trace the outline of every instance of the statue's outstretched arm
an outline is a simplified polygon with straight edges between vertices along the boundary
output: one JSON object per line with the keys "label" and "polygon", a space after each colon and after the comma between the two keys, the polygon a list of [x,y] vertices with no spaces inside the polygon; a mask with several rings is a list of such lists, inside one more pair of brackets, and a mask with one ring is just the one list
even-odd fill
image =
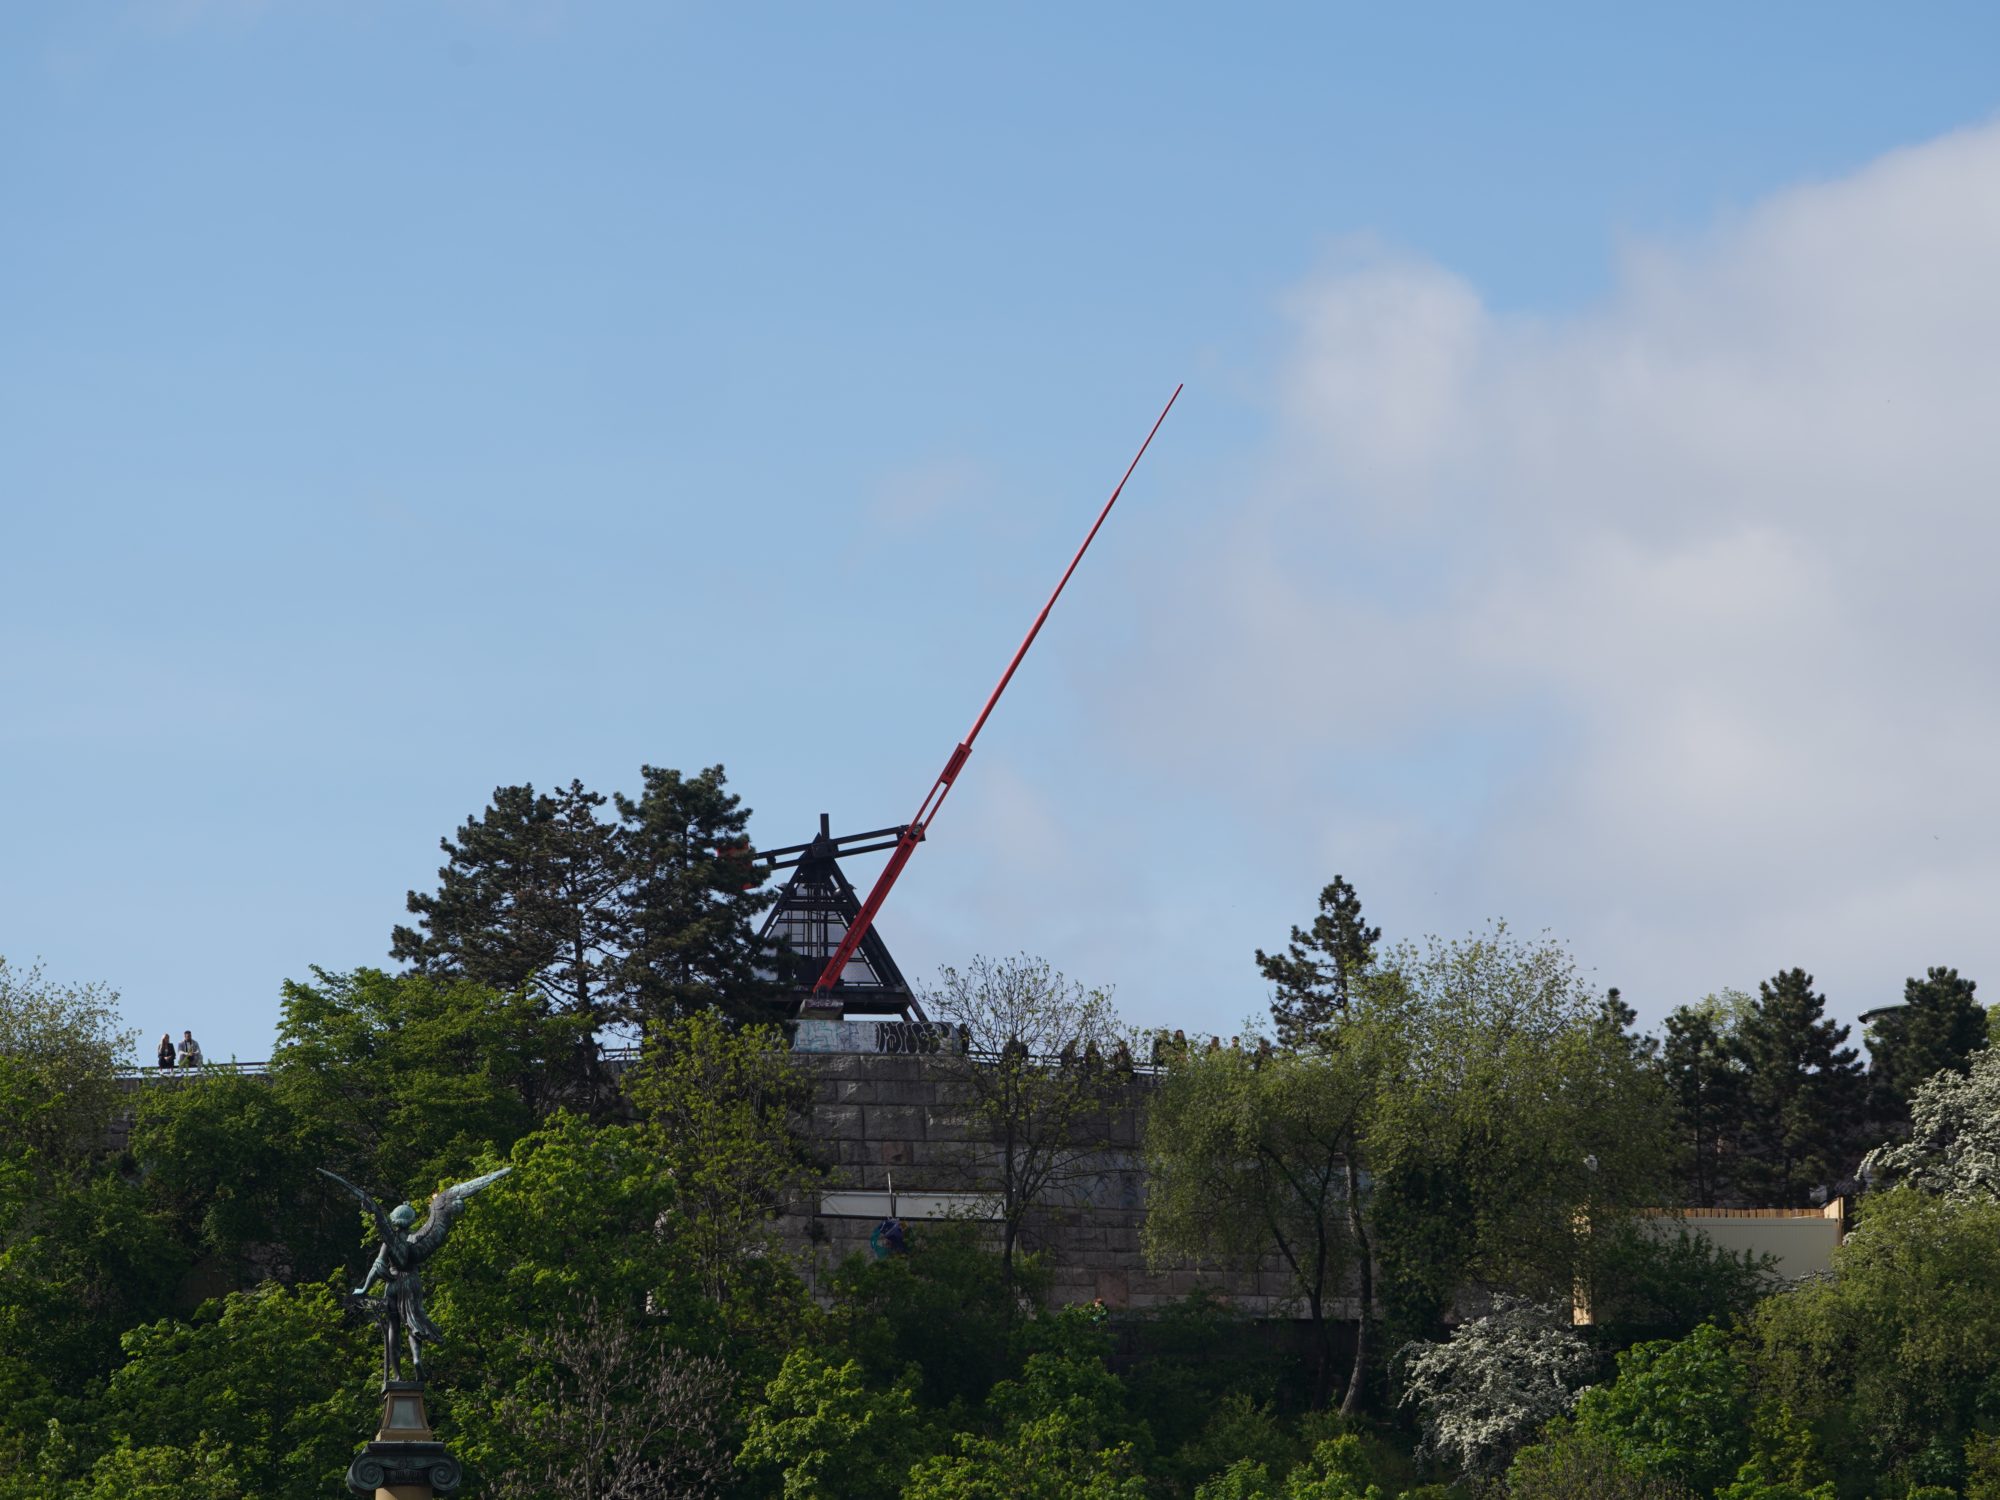
{"label": "statue's outstretched arm", "polygon": [[387,1244],[380,1249],[362,1284],[354,1290],[354,1295],[358,1297],[365,1296],[377,1280],[387,1273]]}

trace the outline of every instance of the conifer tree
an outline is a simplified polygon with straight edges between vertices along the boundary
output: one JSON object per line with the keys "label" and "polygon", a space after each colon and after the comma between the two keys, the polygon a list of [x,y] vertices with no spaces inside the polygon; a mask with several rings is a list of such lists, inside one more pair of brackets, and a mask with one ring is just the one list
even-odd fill
{"label": "conifer tree", "polygon": [[1731,1200],[1738,1176],[1737,1156],[1745,1126],[1746,1089],[1743,1063],[1735,1047],[1735,1021],[1752,1002],[1737,991],[1676,1008],[1667,1016],[1660,1064],[1674,1103],[1677,1132],[1676,1153],[1684,1203],[1688,1206],[1716,1206]]}
{"label": "conifer tree", "polygon": [[418,918],[417,928],[398,925],[392,935],[391,956],[430,976],[462,978],[506,992],[533,985],[552,1012],[575,1014],[591,1032],[600,1023],[626,939],[616,896],[626,870],[620,829],[596,815],[607,799],[574,781],[554,794],[538,794],[531,784],[496,788],[486,813],[474,816],[440,846],[447,857],[436,894],[408,892],[407,909]]}
{"label": "conifer tree", "polygon": [[1865,1080],[1854,1049],[1843,1046],[1850,1029],[1824,1018],[1824,997],[1814,992],[1812,976],[1797,967],[1760,982],[1758,997],[1736,1026],[1735,1047],[1745,1071],[1746,1112],[1743,1159],[1744,1188],[1768,1206],[1806,1206],[1811,1188],[1849,1174],[1858,1160],[1864,1130]]}
{"label": "conifer tree", "polygon": [[1966,1075],[1972,1054],[1987,1045],[1987,1015],[1974,999],[1976,983],[1949,967],[1930,967],[1924,979],[1907,978],[1903,1005],[1876,1014],[1867,1035],[1871,1105],[1878,1120],[1900,1125],[1908,1122],[1910,1101],[1918,1086],[1941,1071]]}
{"label": "conifer tree", "polygon": [[776,897],[759,889],[764,875],[753,866],[746,828],[750,812],[726,789],[723,768],[716,764],[689,778],[676,770],[642,766],[642,792],[637,799],[616,795],[631,875],[618,902],[627,948],[621,970],[620,1020],[636,1025],[679,1017],[714,1006],[737,1022],[774,1020],[775,987],[756,975],[755,919]]}
{"label": "conifer tree", "polygon": [[1293,926],[1287,953],[1273,956],[1257,949],[1256,961],[1264,976],[1277,987],[1270,1010],[1282,1045],[1302,1046],[1327,1029],[1348,1008],[1354,984],[1369,967],[1382,931],[1366,926],[1357,892],[1343,876],[1338,875],[1319,894],[1320,911],[1309,931]]}

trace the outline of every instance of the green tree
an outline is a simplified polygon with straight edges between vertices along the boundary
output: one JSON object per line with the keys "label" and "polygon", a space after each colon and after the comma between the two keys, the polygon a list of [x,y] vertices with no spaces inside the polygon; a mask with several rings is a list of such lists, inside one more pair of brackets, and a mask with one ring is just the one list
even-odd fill
{"label": "green tree", "polygon": [[1353,1434],[1342,1434],[1316,1444],[1310,1458],[1292,1468],[1281,1483],[1272,1483],[1266,1463],[1246,1458],[1196,1488],[1193,1500],[1385,1500],[1385,1491],[1373,1481],[1375,1476],[1360,1438]]}
{"label": "green tree", "polygon": [[1824,1458],[1832,1472],[1844,1475],[1876,1474],[1900,1484],[1959,1484],[1963,1478],[1964,1444],[1990,1423],[1989,1392],[2000,1388],[2000,1202],[1958,1202],[1902,1186],[1864,1198],[1859,1225],[1835,1254],[1835,1276],[1804,1284],[1763,1303],[1755,1318],[1760,1384],[1768,1396],[1825,1439]]}
{"label": "green tree", "polygon": [[1753,1004],[1747,995],[1729,990],[1690,1006],[1679,1006],[1666,1017],[1661,1066],[1672,1100],[1680,1200],[1686,1206],[1716,1206],[1732,1194],[1739,1174],[1738,1153],[1747,1129],[1748,1094],[1744,1063],[1736,1044],[1737,1021]]}
{"label": "green tree", "polygon": [[271,1283],[251,1293],[234,1293],[206,1305],[191,1323],[165,1321],[137,1328],[124,1336],[126,1362],[113,1373],[105,1398],[105,1429],[118,1445],[135,1453],[186,1447],[199,1434],[218,1444],[255,1493],[273,1500],[315,1500],[338,1491],[348,1462],[367,1437],[373,1407],[373,1344],[357,1330],[343,1325],[340,1301],[329,1284],[309,1284],[287,1289]]}
{"label": "green tree", "polygon": [[1373,1175],[1374,1243],[1388,1312],[1404,1335],[1429,1335],[1463,1290],[1509,1291],[1547,1302],[1593,1286],[1593,1260],[1637,1209],[1659,1203],[1670,1166],[1658,1145],[1668,1132],[1669,1105],[1662,1082],[1632,1038],[1608,1023],[1601,997],[1583,979],[1566,950],[1552,942],[1522,944],[1500,924],[1462,941],[1393,949],[1364,981],[1361,1012],[1400,1042],[1396,1074],[1380,1090],[1361,1144]]}
{"label": "green tree", "polygon": [[922,1377],[914,1393],[925,1407],[976,1406],[1015,1363],[1010,1341],[1016,1302],[998,1255],[987,1246],[983,1225],[966,1221],[908,1226],[910,1254],[881,1259],[852,1255],[833,1274],[830,1326],[841,1346],[855,1353],[871,1383],[885,1385],[912,1368]]}
{"label": "green tree", "polygon": [[453,838],[439,840],[448,862],[439,870],[436,894],[408,892],[407,909],[418,919],[416,927],[395,927],[390,956],[431,977],[467,980],[506,993],[533,987],[551,1009],[579,1016],[586,1041],[602,1021],[628,941],[619,901],[629,868],[619,827],[596,816],[607,799],[574,781],[554,794],[537,793],[531,784],[497,787],[485,813],[469,818]]}
{"label": "green tree", "polygon": [[[229,1496],[280,1493],[264,1489],[226,1445],[201,1432],[188,1439],[138,1449],[122,1442],[97,1460],[86,1479],[61,1491],[64,1500],[187,1500],[191,1496]],[[41,1490],[42,1496],[58,1492]]]}
{"label": "green tree", "polygon": [[1105,1076],[1086,1061],[1094,1053],[1104,1056],[1125,1040],[1109,991],[1087,988],[1055,971],[1046,960],[1024,956],[1000,961],[978,956],[963,970],[946,967],[928,1001],[932,1012],[967,1029],[975,1049],[946,1061],[967,1091],[975,1139],[966,1167],[999,1199],[1002,1268],[1010,1289],[1017,1280],[1016,1258],[1026,1223],[1039,1208],[1065,1201],[1104,1173],[1113,1144],[1112,1109],[1125,1102],[1110,1094]]}
{"label": "green tree", "polygon": [[1148,1491],[1143,1473],[1150,1437],[1128,1414],[1123,1383],[1105,1367],[1103,1339],[1082,1309],[1068,1309],[1049,1322],[1052,1347],[1029,1357],[1019,1378],[996,1385],[987,1404],[994,1431],[957,1433],[950,1453],[925,1460],[912,1471],[903,1500],[1143,1500]]}
{"label": "green tree", "polygon": [[1907,978],[1903,1004],[1877,1013],[1870,1023],[1866,1040],[1870,1058],[1868,1080],[1875,1116],[1885,1121],[1906,1121],[1916,1088],[1940,1072],[1967,1074],[1973,1054],[1987,1047],[1987,1014],[1974,998],[1976,984],[1952,968],[1930,967],[1923,979]]}
{"label": "green tree", "polygon": [[745,1468],[778,1470],[784,1500],[867,1500],[895,1494],[924,1447],[924,1431],[908,1384],[901,1382],[870,1390],[858,1363],[851,1359],[838,1364],[815,1350],[801,1346],[788,1354],[777,1376],[765,1388],[763,1402],[751,1412],[739,1461]]}
{"label": "green tree", "polygon": [[1271,1011],[1279,1041],[1288,1047],[1305,1045],[1335,1021],[1348,1007],[1355,984],[1370,966],[1382,930],[1364,923],[1359,897],[1345,877],[1338,875],[1319,894],[1319,913],[1308,930],[1292,927],[1289,947],[1283,955],[1269,955],[1260,949],[1255,954],[1260,972],[1276,986]]}
{"label": "green tree", "polygon": [[618,1019],[638,1026],[714,1009],[736,1022],[775,1020],[775,988],[757,976],[756,917],[775,900],[775,893],[759,889],[766,874],[754,864],[746,831],[750,810],[726,789],[723,768],[716,764],[690,777],[671,769],[643,766],[640,797],[616,796],[627,854],[629,877],[616,903],[627,949],[619,971],[622,985]]}
{"label": "green tree", "polygon": [[117,992],[97,984],[65,984],[49,980],[39,964],[20,971],[0,955],[0,1057],[9,1062],[8,1105],[0,1149],[11,1162],[44,1180],[101,1157],[109,1124],[121,1100],[115,1067],[133,1051],[133,1035],[119,1024]]}
{"label": "green tree", "polygon": [[1848,1175],[1858,1160],[1866,1088],[1855,1050],[1843,1046],[1850,1029],[1824,1017],[1824,997],[1814,992],[1812,976],[1796,967],[1760,983],[1758,999],[1737,1024],[1735,1042],[1745,1070],[1746,1113],[1742,1163],[1745,1190],[1767,1206],[1806,1206],[1810,1189]]}
{"label": "green tree", "polygon": [[323,1277],[347,1252],[352,1213],[328,1202],[300,1123],[289,1104],[263,1079],[224,1068],[212,1068],[139,1091],[130,1143],[148,1204],[183,1244],[225,1266],[244,1290],[272,1276],[285,1281]]}
{"label": "green tree", "polygon": [[767,1290],[767,1265],[780,1249],[776,1219],[788,1198],[818,1185],[825,1173],[808,1155],[800,1129],[810,1104],[811,1079],[792,1059],[776,1027],[730,1027],[719,1012],[709,1009],[651,1028],[641,1061],[625,1077],[625,1088],[645,1126],[645,1137],[675,1183],[677,1210],[703,1287],[713,1302],[750,1314],[756,1304],[741,1300],[747,1283]]}
{"label": "green tree", "polygon": [[48,1422],[69,1417],[117,1359],[119,1334],[137,1320],[159,1316],[170,1304],[190,1256],[146,1209],[140,1190],[109,1156],[108,1131],[121,1095],[114,1067],[132,1039],[118,1029],[115,995],[100,986],[59,984],[38,969],[18,970],[0,960],[0,1398],[0,1469],[24,1466],[44,1448]]}
{"label": "green tree", "polygon": [[1520,1451],[1507,1472],[1506,1492],[1510,1500],[1695,1500],[1695,1494],[1673,1479],[1642,1472],[1627,1461],[1615,1444],[1557,1420],[1542,1440]]}
{"label": "green tree", "polygon": [[1351,1411],[1359,1402],[1367,1362],[1370,1247],[1354,1149],[1379,1095],[1401,1061],[1394,1034],[1371,1018],[1347,1018],[1321,1034],[1323,1050],[1248,1054],[1235,1050],[1193,1054],[1170,1067],[1147,1113],[1145,1146],[1149,1180],[1143,1244],[1152,1263],[1220,1256],[1254,1263],[1274,1253],[1282,1262],[1310,1321],[1316,1347],[1312,1403],[1323,1404],[1332,1386],[1333,1329],[1350,1295],[1363,1316],[1342,1409]]}
{"label": "green tree", "polygon": [[552,1060],[569,1056],[578,1020],[547,1016],[527,991],[502,992],[471,981],[362,969],[343,974],[314,969],[314,983],[286,982],[270,1085],[278,1103],[294,1117],[308,1158],[368,1187],[377,1195],[428,1192],[442,1179],[462,1180],[468,1167],[489,1151],[502,1154],[532,1127],[551,1094]]}
{"label": "green tree", "polygon": [[1577,1434],[1601,1440],[1639,1474],[1673,1479],[1704,1495],[1729,1482],[1751,1455],[1751,1368],[1736,1339],[1711,1323],[1678,1340],[1642,1343],[1618,1354],[1616,1379],[1584,1390],[1577,1399],[1573,1421]]}

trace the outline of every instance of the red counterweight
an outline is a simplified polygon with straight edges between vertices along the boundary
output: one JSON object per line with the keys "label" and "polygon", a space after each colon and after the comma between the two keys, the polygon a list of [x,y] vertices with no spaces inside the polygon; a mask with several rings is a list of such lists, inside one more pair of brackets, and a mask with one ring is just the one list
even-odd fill
{"label": "red counterweight", "polygon": [[1054,606],[1183,388],[1178,385],[1026,635],[962,742],[958,743],[911,822],[902,831],[888,861],[840,943],[830,957],[805,1004],[809,1008],[832,990],[851,957],[860,945],[901,872],[916,849],[969,756],[978,735]]}

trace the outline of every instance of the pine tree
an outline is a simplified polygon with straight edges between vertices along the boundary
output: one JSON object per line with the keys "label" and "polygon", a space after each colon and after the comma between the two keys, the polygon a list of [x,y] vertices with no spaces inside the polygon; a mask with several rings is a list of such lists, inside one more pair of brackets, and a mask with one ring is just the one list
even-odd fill
{"label": "pine tree", "polygon": [[1806,1206],[1811,1187],[1845,1176],[1854,1168],[1865,1131],[1865,1080],[1854,1049],[1843,1046],[1850,1029],[1824,1018],[1824,997],[1813,991],[1813,977],[1797,967],[1760,983],[1758,998],[1736,1027],[1735,1048],[1744,1068],[1747,1111],[1743,1158],[1744,1186],[1769,1206]]}
{"label": "pine tree", "polygon": [[1320,911],[1309,932],[1293,926],[1287,954],[1274,956],[1257,949],[1256,961],[1264,976],[1277,987],[1270,1010],[1282,1045],[1301,1047],[1326,1030],[1349,1006],[1353,985],[1370,966],[1381,931],[1364,924],[1359,896],[1343,876],[1338,875],[1319,894]]}
{"label": "pine tree", "polygon": [[758,890],[764,876],[752,865],[746,828],[749,812],[725,787],[724,769],[717,764],[689,778],[672,769],[642,766],[643,791],[637,800],[617,795],[631,876],[618,901],[628,945],[621,971],[620,1019],[636,1026],[716,1007],[735,1021],[774,1020],[775,987],[756,977],[755,918],[775,900],[775,893]]}
{"label": "pine tree", "polygon": [[1715,1206],[1726,1201],[1738,1178],[1737,1152],[1745,1129],[1746,1083],[1743,1065],[1736,1051],[1734,1034],[1737,1017],[1749,1006],[1748,997],[1734,992],[1708,997],[1696,1005],[1678,1007],[1667,1016],[1660,1065],[1674,1102],[1678,1140],[1675,1146],[1687,1206]]}
{"label": "pine tree", "polygon": [[588,1036],[598,1027],[625,941],[616,895],[625,871],[620,829],[595,814],[607,799],[574,781],[553,795],[536,793],[531,784],[495,788],[491,805],[439,845],[447,857],[435,895],[409,891],[406,908],[419,919],[416,928],[398,925],[392,935],[391,956],[428,975],[461,978],[509,992],[533,985],[551,1012],[577,1015]]}
{"label": "pine tree", "polygon": [[1872,1108],[1879,1121],[1900,1125],[1908,1123],[1910,1101],[1918,1086],[1936,1074],[1946,1070],[1965,1076],[1973,1053],[1987,1046],[1987,1015],[1974,999],[1976,983],[1949,967],[1930,967],[1924,979],[1907,978],[1903,1005],[1876,1014],[1866,1037],[1870,1056],[1869,1079]]}

